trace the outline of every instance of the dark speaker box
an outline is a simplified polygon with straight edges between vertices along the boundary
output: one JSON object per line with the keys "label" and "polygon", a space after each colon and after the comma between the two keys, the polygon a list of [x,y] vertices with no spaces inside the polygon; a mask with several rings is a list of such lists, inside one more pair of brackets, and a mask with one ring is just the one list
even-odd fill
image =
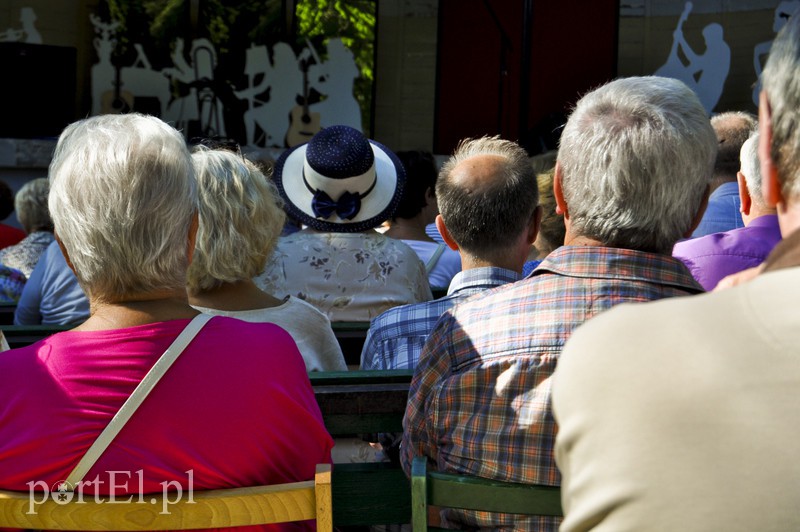
{"label": "dark speaker box", "polygon": [[0,84],[0,138],[24,138],[57,137],[65,126],[75,120],[76,70],[76,48],[9,42],[0,42],[0,70],[3,80]]}

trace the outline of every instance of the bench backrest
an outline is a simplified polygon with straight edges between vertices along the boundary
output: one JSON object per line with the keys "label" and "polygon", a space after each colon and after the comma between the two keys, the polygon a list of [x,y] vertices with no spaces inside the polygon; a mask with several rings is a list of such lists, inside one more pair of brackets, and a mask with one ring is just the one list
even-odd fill
{"label": "bench backrest", "polygon": [[309,375],[326,427],[331,435],[336,436],[384,432],[402,432],[402,421],[408,397],[408,393],[413,370],[376,370],[371,371],[313,372]]}
{"label": "bench backrest", "polygon": [[412,463],[412,523],[414,532],[423,532],[428,530],[428,505],[493,512],[532,515],[559,516],[563,515],[561,504],[559,487],[511,483],[490,480],[471,476],[427,470],[427,457],[416,457]]}
{"label": "bench backrest", "polygon": [[135,530],[178,530],[246,526],[299,521],[316,519],[318,531],[331,532],[333,524],[332,509],[331,464],[319,464],[313,481],[241,488],[197,491],[188,496],[186,492],[176,497],[177,493],[157,494],[125,498],[117,497],[113,503],[87,495],[80,500],[74,493],[68,503],[59,501],[60,492],[34,494],[36,501],[44,501],[34,505],[28,493],[0,491],[0,527],[45,530],[107,530],[112,531]]}

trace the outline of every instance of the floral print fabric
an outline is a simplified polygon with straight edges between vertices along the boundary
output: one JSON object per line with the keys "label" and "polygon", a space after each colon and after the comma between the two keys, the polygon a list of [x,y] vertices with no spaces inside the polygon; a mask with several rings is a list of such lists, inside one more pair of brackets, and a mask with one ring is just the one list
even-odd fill
{"label": "floral print fabric", "polygon": [[305,300],[319,309],[332,321],[368,321],[390,308],[400,305],[430,300],[432,296],[424,265],[413,250],[402,242],[373,231],[358,233],[326,233],[307,229],[279,239],[277,248],[263,272],[253,280],[261,289],[279,298],[289,295]]}

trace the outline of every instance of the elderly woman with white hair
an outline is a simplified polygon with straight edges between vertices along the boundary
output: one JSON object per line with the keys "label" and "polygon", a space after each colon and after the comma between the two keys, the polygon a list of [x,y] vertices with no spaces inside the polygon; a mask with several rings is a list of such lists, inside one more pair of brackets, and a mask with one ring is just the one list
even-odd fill
{"label": "elderly woman with white hair", "polygon": [[23,240],[16,244],[0,250],[0,264],[4,266],[18,270],[29,277],[42,254],[54,239],[53,232],[53,224],[48,208],[49,183],[47,178],[37,178],[25,184],[17,193],[14,201],[17,217],[27,235]]}
{"label": "elderly woman with white hair", "polygon": [[[82,325],[32,345],[3,353],[0,363],[0,489],[28,490],[34,481],[48,486],[65,479],[72,487],[83,480],[83,493],[119,494],[160,492],[169,481],[185,488],[204,489],[299,481],[313,478],[316,463],[329,462],[332,440],[326,431],[302,359],[291,336],[276,325],[201,315],[188,304],[185,285],[197,227],[197,193],[191,156],[180,133],[155,117],[132,114],[97,116],[71,124],[62,132],[50,168],[51,192],[49,204],[59,241],[90,301],[91,315]],[[123,405],[132,417],[117,415]],[[151,391],[141,383],[156,381]]]}
{"label": "elderly woman with white hair", "polygon": [[327,317],[307,302],[292,296],[279,299],[259,289],[251,279],[264,269],[267,260],[274,250],[285,220],[282,202],[275,187],[255,164],[228,150],[207,148],[200,145],[192,155],[198,184],[199,200],[199,225],[194,256],[188,274],[189,303],[203,313],[228,316],[251,322],[268,322],[278,324],[292,335],[309,371],[347,370],[345,360]]}

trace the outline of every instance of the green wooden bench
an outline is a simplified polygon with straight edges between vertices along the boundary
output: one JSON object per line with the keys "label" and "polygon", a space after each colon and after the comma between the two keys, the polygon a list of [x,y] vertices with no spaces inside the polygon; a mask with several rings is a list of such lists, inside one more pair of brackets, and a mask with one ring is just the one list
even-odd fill
{"label": "green wooden bench", "polygon": [[412,522],[414,532],[423,532],[429,530],[444,530],[428,527],[428,510],[430,506],[530,515],[563,516],[559,487],[523,484],[495,481],[471,476],[427,470],[427,457],[416,457],[412,463]]}
{"label": "green wooden bench", "polygon": [[56,333],[72,329],[75,325],[62,326],[54,325],[28,325],[24,326],[14,325],[2,325],[0,327],[9,345],[12,349],[29,345]]}
{"label": "green wooden bench", "polygon": [[362,349],[365,342],[369,326],[369,322],[332,322],[331,325],[337,340],[342,350],[347,366],[360,366],[360,358]]}
{"label": "green wooden bench", "polygon": [[16,303],[0,303],[0,325],[9,325],[13,324],[14,315],[17,305]]}
{"label": "green wooden bench", "polygon": [[[335,437],[382,432],[402,432],[402,422],[413,372],[409,370],[384,370],[379,371],[323,372],[310,372],[309,376],[328,431]],[[333,518],[335,526],[362,526],[411,522],[411,493],[409,481],[399,466],[387,463],[358,463],[354,464],[336,463],[333,468],[332,479],[333,501]]]}

